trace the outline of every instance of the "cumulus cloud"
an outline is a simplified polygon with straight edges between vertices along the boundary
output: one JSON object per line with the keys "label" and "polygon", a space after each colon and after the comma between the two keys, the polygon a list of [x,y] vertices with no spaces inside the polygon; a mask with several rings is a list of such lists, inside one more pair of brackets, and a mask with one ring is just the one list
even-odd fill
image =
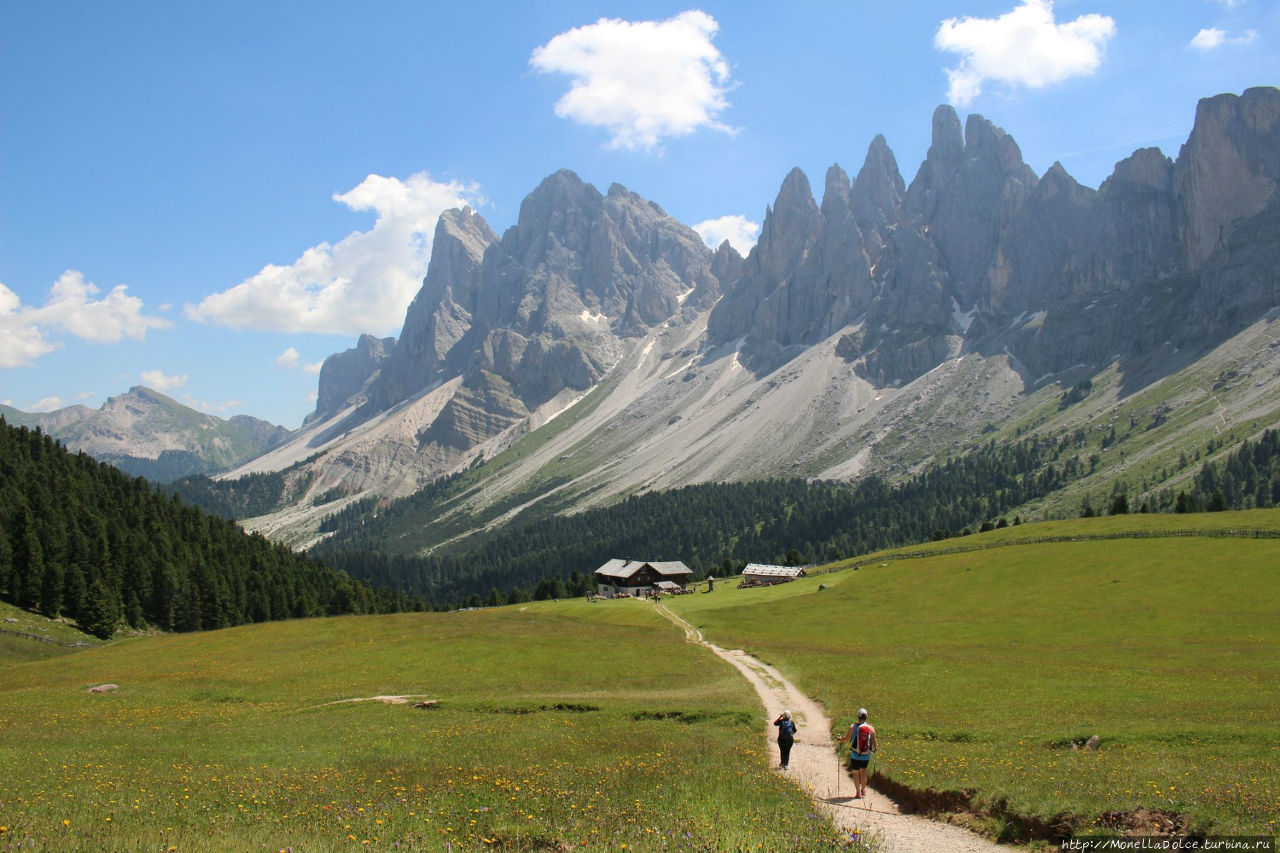
{"label": "cumulus cloud", "polygon": [[533,51],[529,64],[539,72],[568,74],[572,79],[571,88],[555,104],[556,115],[585,125],[603,127],[612,134],[608,147],[635,150],[653,150],[666,138],[686,135],[702,127],[733,133],[733,129],[717,120],[719,115],[728,105],[726,94],[730,84],[730,64],[711,41],[719,27],[713,16],[693,9],[664,21],[629,21],[603,18],[593,24],[563,32]]}
{"label": "cumulus cloud", "polygon": [[419,289],[430,257],[434,227],[442,211],[479,202],[478,187],[454,181],[438,183],[423,172],[402,180],[372,174],[349,192],[332,195],[334,200],[356,211],[375,211],[377,218],[371,230],[353,232],[336,244],[322,243],[306,250],[295,262],[287,266],[269,265],[234,287],[205,297],[198,305],[186,305],[186,315],[196,321],[234,328],[291,333],[316,333],[352,336],[365,332],[383,335],[397,330],[408,306]]}
{"label": "cumulus cloud", "polygon": [[61,408],[65,405],[62,399],[56,396],[50,396],[31,404],[26,410],[29,412],[50,412]]}
{"label": "cumulus cloud", "polygon": [[165,375],[161,370],[147,370],[140,374],[142,380],[145,385],[163,393],[184,386],[188,380],[188,374]]}
{"label": "cumulus cloud", "polygon": [[60,344],[48,341],[41,330],[29,316],[31,309],[22,310],[20,297],[0,283],[0,367],[6,368],[32,364],[39,357],[58,348]]}
{"label": "cumulus cloud", "polygon": [[323,366],[323,362],[305,363],[301,368],[304,373],[315,375],[320,373]]}
{"label": "cumulus cloud", "polygon": [[753,222],[740,215],[728,215],[708,220],[692,226],[708,246],[714,249],[718,248],[723,241],[728,240],[731,246],[744,256],[749,252],[756,242],[761,227],[759,223]]}
{"label": "cumulus cloud", "polygon": [[1057,23],[1052,0],[1022,0],[1019,6],[997,18],[951,18],[942,22],[933,41],[938,49],[961,54],[959,64],[946,70],[950,82],[948,99],[957,105],[965,106],[979,95],[985,82],[992,81],[1009,86],[1040,88],[1077,76],[1091,76],[1101,63],[1106,44],[1117,33],[1113,18],[1096,14],[1083,15],[1068,23]]}
{"label": "cumulus cloud", "polygon": [[243,407],[243,402],[235,399],[218,402],[205,401],[188,394],[184,394],[182,400],[188,407],[210,414],[221,414],[233,409]]}
{"label": "cumulus cloud", "polygon": [[163,328],[172,325],[165,319],[144,313],[142,300],[128,295],[126,285],[118,285],[100,299],[93,298],[101,291],[77,270],[66,270],[51,287],[43,307],[23,306],[18,295],[0,283],[0,368],[32,364],[39,357],[63,346],[63,342],[49,339],[54,329],[94,343],[116,343],[126,337],[142,340],[149,328]]}
{"label": "cumulus cloud", "polygon": [[1243,33],[1239,36],[1231,37],[1223,30],[1216,28],[1206,28],[1200,30],[1190,42],[1189,47],[1204,52],[1208,52],[1229,44],[1236,45],[1248,44],[1256,38],[1256,31],[1250,30]]}
{"label": "cumulus cloud", "polygon": [[287,369],[290,369],[296,366],[300,358],[299,352],[293,347],[288,347],[276,360],[276,364]]}

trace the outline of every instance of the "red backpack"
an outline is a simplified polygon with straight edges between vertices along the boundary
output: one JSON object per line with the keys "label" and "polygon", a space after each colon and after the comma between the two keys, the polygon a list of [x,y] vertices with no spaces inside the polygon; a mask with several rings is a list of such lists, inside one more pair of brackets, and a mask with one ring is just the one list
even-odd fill
{"label": "red backpack", "polygon": [[853,746],[853,751],[861,755],[869,754],[871,750],[871,728],[864,723],[859,723],[855,732],[855,736]]}

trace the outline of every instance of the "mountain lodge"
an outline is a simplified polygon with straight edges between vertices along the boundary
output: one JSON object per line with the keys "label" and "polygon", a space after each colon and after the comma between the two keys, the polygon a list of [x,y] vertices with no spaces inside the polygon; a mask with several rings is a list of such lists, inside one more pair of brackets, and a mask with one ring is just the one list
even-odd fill
{"label": "mountain lodge", "polygon": [[692,580],[693,572],[680,561],[657,562],[611,559],[593,573],[598,586],[598,593],[602,595],[643,595],[654,591],[667,592],[683,592],[687,583]]}

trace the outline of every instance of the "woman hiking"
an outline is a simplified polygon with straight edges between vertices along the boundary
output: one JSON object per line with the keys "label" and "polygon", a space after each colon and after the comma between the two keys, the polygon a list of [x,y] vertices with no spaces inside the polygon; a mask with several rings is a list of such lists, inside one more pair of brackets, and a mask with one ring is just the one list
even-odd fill
{"label": "woman hiking", "polygon": [[784,770],[788,769],[790,752],[794,743],[794,737],[797,731],[797,727],[793,721],[789,710],[784,710],[773,723],[779,730],[777,740],[780,752],[780,768]]}
{"label": "woman hiking", "polygon": [[850,726],[849,730],[844,736],[837,738],[837,742],[850,741],[850,764],[856,789],[855,799],[866,797],[867,769],[872,755],[878,748],[875,729],[867,721],[868,712],[864,707],[858,710],[858,722]]}

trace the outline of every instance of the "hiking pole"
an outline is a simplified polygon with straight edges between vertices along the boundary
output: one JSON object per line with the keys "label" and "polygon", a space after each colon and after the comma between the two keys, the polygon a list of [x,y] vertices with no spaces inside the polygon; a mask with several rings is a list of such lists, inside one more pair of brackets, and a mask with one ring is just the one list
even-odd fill
{"label": "hiking pole", "polygon": [[[865,772],[868,786],[872,775],[875,756],[875,752],[873,751],[868,761],[868,767]],[[870,809],[869,798],[864,791],[863,800],[864,808]]]}
{"label": "hiking pole", "polygon": [[841,763],[838,744],[837,744],[835,756],[837,769],[836,779],[837,783],[837,799],[840,795],[840,785]]}

